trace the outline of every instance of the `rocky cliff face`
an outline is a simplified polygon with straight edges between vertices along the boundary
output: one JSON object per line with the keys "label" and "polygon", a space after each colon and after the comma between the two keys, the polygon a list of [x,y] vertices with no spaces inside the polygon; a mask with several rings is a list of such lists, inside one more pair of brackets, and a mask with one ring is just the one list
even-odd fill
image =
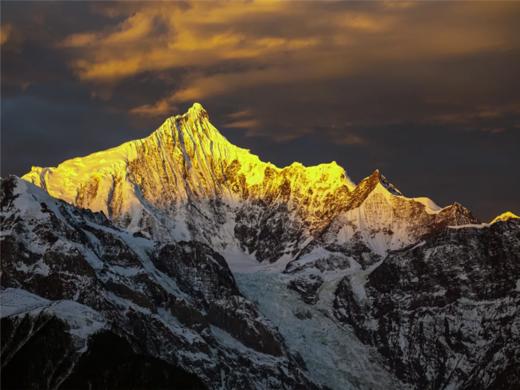
{"label": "rocky cliff face", "polygon": [[520,381],[520,219],[480,226],[446,229],[411,247],[390,253],[384,262],[367,275],[363,285],[355,287],[356,280],[346,277],[340,282],[334,299],[334,314],[337,319],[353,327],[359,339],[376,347],[394,372],[404,381],[421,388],[443,388],[492,389],[515,388]]}
{"label": "rocky cliff face", "polygon": [[[1,181],[2,309],[2,387],[69,388],[81,383],[81,387],[97,386],[105,388],[123,387],[133,375],[137,387],[183,385],[193,388],[314,388],[299,360],[288,353],[280,335],[251,302],[242,296],[224,259],[205,244],[194,242],[181,242],[162,245],[116,228],[101,214],[79,209],[50,197],[33,185],[13,177]],[[114,346],[112,366],[119,360],[121,364],[116,371],[105,365],[99,373],[91,371],[106,359],[103,340]]]}
{"label": "rocky cliff face", "polygon": [[[283,284],[296,293],[306,305],[303,312],[312,317],[322,312],[352,331],[358,340],[377,349],[382,365],[401,381],[396,388],[467,389],[516,389],[520,381],[520,219],[512,218],[488,224],[474,224],[444,228],[403,249],[392,251],[384,257],[362,251],[333,252],[322,249],[289,263],[283,274]],[[362,388],[378,388],[374,385],[358,385]],[[340,338],[350,336],[347,330]],[[338,325],[336,329],[346,329]]]}

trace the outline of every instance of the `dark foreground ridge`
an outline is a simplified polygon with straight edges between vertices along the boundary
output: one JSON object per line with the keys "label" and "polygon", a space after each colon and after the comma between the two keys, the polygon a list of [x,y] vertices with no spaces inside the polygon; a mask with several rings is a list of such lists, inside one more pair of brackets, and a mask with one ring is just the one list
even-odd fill
{"label": "dark foreground ridge", "polygon": [[182,242],[163,245],[116,229],[103,215],[79,209],[50,197],[36,187],[17,178],[2,179],[2,276],[2,384],[9,388],[75,388],[79,384],[96,388],[126,388],[129,383],[136,388],[176,387],[243,388],[317,388],[304,373],[303,363],[287,351],[281,337],[268,321],[258,312],[254,304],[242,296],[224,259],[205,244],[194,242]]}

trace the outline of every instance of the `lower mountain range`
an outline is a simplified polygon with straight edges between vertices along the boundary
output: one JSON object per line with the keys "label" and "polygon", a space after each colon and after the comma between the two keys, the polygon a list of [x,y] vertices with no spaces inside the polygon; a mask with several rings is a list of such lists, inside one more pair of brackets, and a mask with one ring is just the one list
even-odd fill
{"label": "lower mountain range", "polygon": [[515,389],[520,387],[520,219],[512,213],[505,213],[486,224],[458,203],[441,208],[430,199],[406,197],[377,170],[356,184],[336,162],[310,167],[295,163],[282,169],[231,143],[210,123],[208,113],[196,102],[185,114],[169,118],[148,137],[47,168],[35,167],[21,178],[10,176],[1,181],[1,338],[2,388],[69,389],[95,388],[264,389]]}

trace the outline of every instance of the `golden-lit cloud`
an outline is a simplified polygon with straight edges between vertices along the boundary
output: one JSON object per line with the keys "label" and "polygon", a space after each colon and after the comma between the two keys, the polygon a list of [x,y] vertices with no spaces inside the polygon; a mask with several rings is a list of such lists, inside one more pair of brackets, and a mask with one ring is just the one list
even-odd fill
{"label": "golden-lit cloud", "polygon": [[254,113],[249,109],[245,109],[247,110],[242,110],[234,112],[226,116],[228,120],[223,126],[224,128],[239,129],[244,129],[250,131],[257,128],[262,125],[260,121],[254,117]]}
{"label": "golden-lit cloud", "polygon": [[134,75],[141,72],[154,71],[190,66],[206,66],[229,60],[255,59],[275,53],[300,50],[316,45],[318,41],[313,37],[297,37],[291,38],[267,34],[260,36],[252,37],[233,27],[233,23],[244,18],[250,18],[267,13],[275,17],[274,11],[288,6],[284,3],[263,3],[258,4],[230,2],[217,4],[202,2],[194,2],[187,8],[180,7],[179,3],[158,3],[146,4],[112,29],[96,32],[86,32],[69,35],[58,46],[75,50],[78,55],[71,64],[83,80],[110,81]]}
{"label": "golden-lit cloud", "polygon": [[12,26],[9,24],[2,24],[0,27],[0,45],[4,45],[8,40],[12,30]]}
{"label": "golden-lit cloud", "polygon": [[336,22],[340,32],[344,29],[358,30],[364,32],[380,33],[384,31],[388,31],[396,20],[396,18],[391,16],[372,16],[360,13],[347,12],[341,13],[336,17]]}
{"label": "golden-lit cloud", "polygon": [[258,120],[254,119],[245,119],[243,120],[239,120],[227,123],[223,127],[227,128],[250,129],[259,127],[260,126],[260,122]]}
{"label": "golden-lit cloud", "polygon": [[[175,90],[154,102],[134,107],[131,112],[138,115],[152,116],[167,114],[178,104],[223,95],[239,89],[265,85],[283,84],[313,80],[324,80],[364,72],[368,69],[421,60],[450,58],[490,50],[508,50],[511,44],[510,30],[501,27],[501,21],[507,16],[508,6],[497,7],[491,4],[453,4],[437,7],[427,3],[384,2],[358,6],[334,3],[280,2],[265,1],[253,2],[194,2],[185,3],[139,3],[95,4],[97,11],[119,22],[99,30],[70,34],[57,45],[71,53],[71,66],[82,80],[99,84],[111,84],[144,73],[159,74],[165,71],[179,71],[179,82]],[[241,64],[235,71],[230,64]],[[442,18],[442,29],[438,24]]]}
{"label": "golden-lit cloud", "polygon": [[253,114],[252,110],[248,109],[244,109],[246,110],[242,110],[230,113],[227,117],[230,119],[235,120],[243,119],[249,117],[253,115]]}
{"label": "golden-lit cloud", "polygon": [[[88,5],[91,20],[76,27],[68,23],[60,35],[31,34],[30,29],[16,31],[19,42],[45,42],[67,65],[79,84],[87,88],[92,99],[117,111],[131,114],[140,123],[158,120],[178,112],[194,101],[217,103],[221,127],[246,130],[241,134],[269,137],[274,140],[283,141],[315,133],[317,128],[326,128],[331,140],[339,144],[362,145],[368,141],[359,129],[385,124],[394,125],[406,121],[426,124],[465,126],[476,122],[481,130],[503,128],[490,123],[515,114],[503,108],[503,104],[486,98],[482,93],[487,87],[485,71],[479,70],[479,80],[464,77],[464,65],[453,65],[481,55],[489,61],[495,56],[520,50],[520,42],[514,28],[518,7],[508,3],[447,3],[440,6],[431,2],[302,2],[250,1],[214,2],[186,1],[182,2],[95,2]],[[13,40],[11,23],[2,25],[2,43]],[[245,104],[256,112],[226,117],[233,109],[243,110]],[[34,21],[43,27],[47,22],[44,13],[35,12]],[[281,118],[277,115],[282,99],[291,111]],[[17,89],[30,84],[24,81],[13,65],[12,72],[20,80]],[[311,112],[319,107],[318,116]]]}
{"label": "golden-lit cloud", "polygon": [[130,112],[137,115],[144,116],[157,116],[166,115],[172,112],[174,108],[173,103],[174,103],[173,99],[169,98],[165,98],[158,101],[152,104],[148,104],[139,106],[131,109]]}

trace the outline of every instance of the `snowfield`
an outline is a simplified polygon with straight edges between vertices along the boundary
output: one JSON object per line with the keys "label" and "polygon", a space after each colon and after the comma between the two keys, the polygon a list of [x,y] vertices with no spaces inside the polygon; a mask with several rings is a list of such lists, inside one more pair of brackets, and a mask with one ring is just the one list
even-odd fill
{"label": "snowfield", "polygon": [[336,280],[330,281],[322,287],[321,296],[322,300],[316,305],[308,305],[303,302],[296,292],[287,289],[287,276],[274,272],[234,273],[240,289],[245,296],[257,303],[260,310],[279,330],[291,351],[296,352],[302,357],[310,373],[315,380],[333,389],[402,389],[406,387],[394,379],[378,360],[375,350],[361,343],[350,328],[335,320],[331,310],[330,300],[335,289]]}

